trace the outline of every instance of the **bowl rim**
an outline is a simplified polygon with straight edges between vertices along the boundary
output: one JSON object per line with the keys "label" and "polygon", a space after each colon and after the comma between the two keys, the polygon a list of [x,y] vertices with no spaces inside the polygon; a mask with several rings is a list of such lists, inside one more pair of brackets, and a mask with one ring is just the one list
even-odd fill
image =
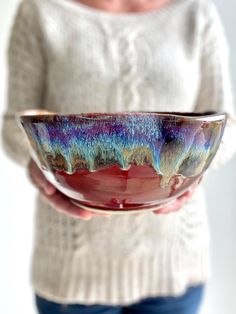
{"label": "bowl rim", "polygon": [[17,120],[21,122],[35,122],[33,123],[42,122],[46,122],[51,120],[55,121],[61,121],[65,118],[73,120],[80,119],[80,120],[97,121],[109,121],[113,118],[119,117],[140,116],[152,116],[166,117],[175,119],[177,118],[182,119],[197,120],[209,122],[219,120],[223,120],[227,118],[227,113],[223,112],[210,111],[202,112],[178,112],[156,111],[158,112],[150,111],[133,111],[109,112],[89,112],[74,114],[68,114],[51,112],[44,110],[24,110],[26,111],[19,112],[16,116]]}

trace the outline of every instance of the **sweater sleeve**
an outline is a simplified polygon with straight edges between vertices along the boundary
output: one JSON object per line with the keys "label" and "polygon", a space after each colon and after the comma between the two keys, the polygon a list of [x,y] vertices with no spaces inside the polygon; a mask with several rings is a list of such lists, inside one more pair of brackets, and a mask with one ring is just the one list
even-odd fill
{"label": "sweater sleeve", "polygon": [[19,5],[11,31],[8,49],[8,82],[7,105],[3,117],[2,140],[5,151],[9,157],[20,165],[25,166],[28,162],[30,157],[27,138],[16,122],[16,115],[21,111],[31,109],[42,108],[44,90],[45,70],[45,63],[43,51],[43,42],[38,23],[36,11],[32,0],[23,0]]}
{"label": "sweater sleeve", "polygon": [[236,147],[233,143],[232,138],[236,138],[236,121],[233,98],[232,89],[229,66],[229,49],[224,30],[217,10],[214,4],[210,2],[205,13],[205,23],[203,31],[202,51],[201,60],[201,79],[199,92],[195,111],[198,112],[210,111],[225,112],[228,118],[224,134],[218,151],[212,163],[211,168],[217,169],[228,161],[232,157],[236,150]]}

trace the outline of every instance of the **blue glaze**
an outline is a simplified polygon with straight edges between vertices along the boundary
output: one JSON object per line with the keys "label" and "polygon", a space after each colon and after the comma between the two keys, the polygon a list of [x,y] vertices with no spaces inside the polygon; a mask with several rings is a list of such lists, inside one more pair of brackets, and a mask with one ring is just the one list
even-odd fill
{"label": "blue glaze", "polygon": [[[89,170],[94,171],[98,168],[96,159],[100,158],[105,165],[118,164],[123,169],[128,169],[132,162],[140,163],[144,162],[145,158],[149,160],[150,164],[155,170],[159,174],[163,176],[162,186],[166,186],[173,175],[194,176],[199,174],[208,167],[207,161],[211,160],[215,154],[219,145],[224,126],[224,121],[218,122],[209,122],[207,126],[202,128],[204,121],[186,117],[153,115],[143,114],[145,115],[133,115],[105,117],[101,117],[101,119],[86,119],[86,117],[72,116],[57,116],[32,120],[22,118],[24,128],[30,140],[32,146],[41,161],[47,167],[56,170],[61,169],[62,165],[57,167],[57,161],[49,163],[58,157],[62,158],[64,170],[69,173],[76,171],[79,165],[76,161],[81,160],[85,161]],[[131,157],[132,153],[139,152],[134,161]]]}

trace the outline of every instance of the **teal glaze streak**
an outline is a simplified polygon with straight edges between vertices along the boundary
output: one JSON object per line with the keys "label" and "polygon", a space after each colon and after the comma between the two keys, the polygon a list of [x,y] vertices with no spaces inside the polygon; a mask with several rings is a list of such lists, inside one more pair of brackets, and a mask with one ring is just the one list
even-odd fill
{"label": "teal glaze streak", "polygon": [[[211,132],[207,143],[199,124],[193,125],[189,129],[187,125],[181,129],[181,133],[177,134],[174,127],[170,126],[168,132],[170,143],[166,142],[161,132],[161,124],[157,126],[156,119],[151,119],[145,124],[141,118],[138,122],[136,117],[128,123],[124,123],[125,127],[117,134],[103,134],[96,131],[93,137],[93,129],[94,123],[89,123],[83,126],[62,124],[56,127],[49,129],[47,125],[43,123],[28,124],[25,129],[32,142],[36,144],[37,150],[45,165],[49,166],[46,158],[47,154],[55,158],[60,155],[64,158],[67,168],[64,170],[71,175],[77,169],[73,169],[73,160],[79,157],[87,162],[89,171],[96,171],[95,160],[98,156],[103,159],[105,164],[119,164],[121,169],[128,169],[133,161],[122,153],[124,149],[128,150],[132,152],[136,149],[145,147],[152,160],[152,166],[157,173],[163,176],[162,187],[166,186],[173,175],[180,174],[187,176],[194,176],[199,174],[203,169],[212,152],[212,147],[216,148],[217,144],[216,138],[219,131],[219,127],[215,127]],[[87,136],[76,137],[76,130],[81,132],[81,127],[83,132]],[[100,131],[105,127],[101,125]],[[67,139],[63,141],[63,136]]]}

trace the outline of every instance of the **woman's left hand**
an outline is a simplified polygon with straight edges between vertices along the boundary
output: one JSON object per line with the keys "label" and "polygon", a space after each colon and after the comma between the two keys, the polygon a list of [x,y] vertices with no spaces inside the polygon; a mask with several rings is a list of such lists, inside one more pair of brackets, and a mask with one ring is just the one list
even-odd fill
{"label": "woman's left hand", "polygon": [[178,197],[172,202],[168,204],[164,204],[163,207],[160,208],[156,210],[153,210],[153,213],[156,214],[166,214],[180,210],[185,204],[192,196],[194,192],[202,180],[203,176],[199,176],[201,177],[194,183],[192,187],[183,194]]}
{"label": "woman's left hand", "polygon": [[189,190],[180,196],[178,197],[172,202],[166,205],[164,203],[163,207],[162,207],[158,209],[153,211],[154,214],[166,214],[180,210],[184,205],[191,197],[194,192],[195,188]]}

